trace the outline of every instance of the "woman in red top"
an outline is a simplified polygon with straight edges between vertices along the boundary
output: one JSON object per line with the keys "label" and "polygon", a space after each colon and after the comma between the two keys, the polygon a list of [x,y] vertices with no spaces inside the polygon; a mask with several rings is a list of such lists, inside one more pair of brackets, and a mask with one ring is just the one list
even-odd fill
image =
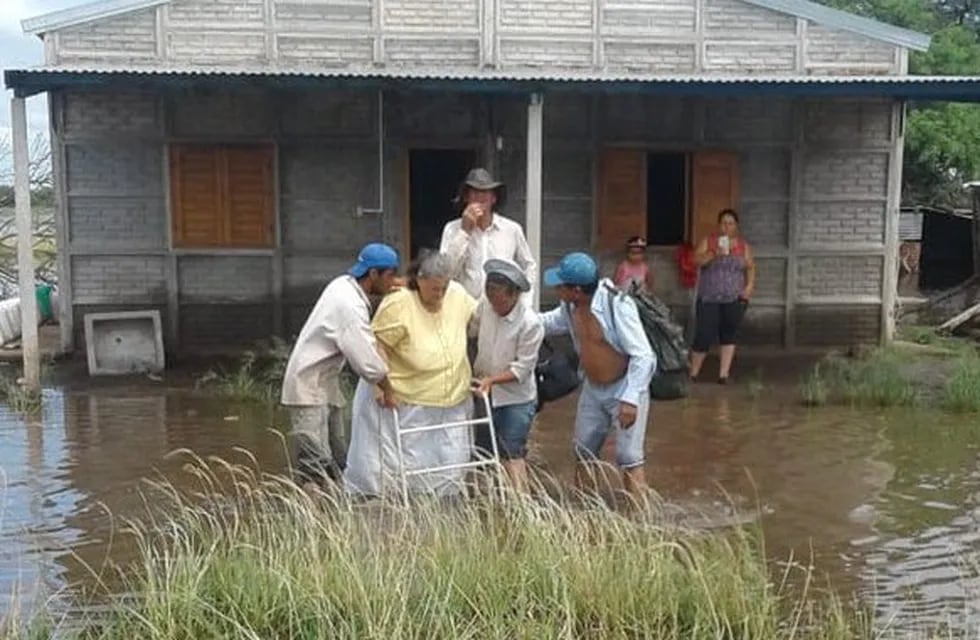
{"label": "woman in red top", "polygon": [[690,373],[692,380],[697,378],[709,349],[716,344],[720,344],[720,366],[718,383],[727,384],[735,350],[736,335],[749,301],[754,292],[756,271],[751,246],[740,236],[738,215],[734,210],[726,209],[719,214],[719,231],[700,241],[695,254],[695,261],[700,268],[696,308],[696,332],[692,347]]}

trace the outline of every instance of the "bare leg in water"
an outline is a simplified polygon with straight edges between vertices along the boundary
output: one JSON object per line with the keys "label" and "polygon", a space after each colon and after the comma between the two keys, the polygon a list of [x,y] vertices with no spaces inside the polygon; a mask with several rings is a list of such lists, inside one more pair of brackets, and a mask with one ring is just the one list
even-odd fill
{"label": "bare leg in water", "polygon": [[693,350],[690,354],[690,368],[689,373],[692,378],[696,378],[699,374],[706,358],[707,354],[706,352],[695,352]]}
{"label": "bare leg in water", "polygon": [[726,379],[729,377],[730,371],[735,353],[736,346],[733,344],[729,344],[720,346],[720,360],[719,379]]}
{"label": "bare leg in water", "polygon": [[515,490],[521,493],[526,493],[529,491],[526,461],[522,459],[503,460],[503,467],[512,486]]}

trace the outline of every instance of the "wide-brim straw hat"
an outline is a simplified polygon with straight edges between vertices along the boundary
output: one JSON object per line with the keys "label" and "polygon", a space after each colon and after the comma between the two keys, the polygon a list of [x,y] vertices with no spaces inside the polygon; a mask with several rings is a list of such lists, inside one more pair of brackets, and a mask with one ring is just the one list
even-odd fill
{"label": "wide-brim straw hat", "polygon": [[495,180],[490,172],[484,168],[475,168],[470,170],[458,189],[456,199],[457,203],[464,203],[465,189],[474,189],[484,191],[494,191],[497,199],[496,208],[502,208],[506,198],[506,188],[505,183]]}

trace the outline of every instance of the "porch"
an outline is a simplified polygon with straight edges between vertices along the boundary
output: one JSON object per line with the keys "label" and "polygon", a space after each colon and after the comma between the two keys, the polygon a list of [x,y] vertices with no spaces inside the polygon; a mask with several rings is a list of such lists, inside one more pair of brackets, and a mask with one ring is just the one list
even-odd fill
{"label": "porch", "polygon": [[[489,167],[511,190],[504,214],[522,223],[539,261],[546,265],[570,250],[593,250],[610,273],[627,235],[642,234],[654,239],[651,255],[661,295],[684,316],[689,293],[680,286],[674,257],[677,243],[693,241],[725,205],[737,207],[760,264],[757,293],[745,326],[746,342],[791,347],[874,342],[887,333],[896,286],[897,214],[900,190],[902,99],[929,89],[933,95],[963,93],[957,82],[913,83],[904,78],[792,80],[753,77],[633,83],[447,78],[351,78],[245,74],[32,72],[7,73],[22,96],[46,89],[51,97],[52,135],[60,212],[59,235],[63,349],[81,345],[82,316],[93,311],[160,309],[170,353],[242,345],[270,335],[294,336],[324,283],[347,267],[361,244],[381,238],[408,253],[430,240],[447,215],[453,179],[434,195],[419,166],[439,166],[450,176],[453,157]],[[545,290],[542,305],[554,302]]]}

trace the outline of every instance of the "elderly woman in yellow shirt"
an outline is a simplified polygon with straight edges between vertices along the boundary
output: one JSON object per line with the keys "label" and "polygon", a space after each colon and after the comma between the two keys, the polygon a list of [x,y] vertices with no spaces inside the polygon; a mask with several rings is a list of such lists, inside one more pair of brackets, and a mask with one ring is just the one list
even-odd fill
{"label": "elderly woman in yellow shirt", "polygon": [[[427,253],[409,273],[408,287],[388,295],[382,302],[372,322],[378,344],[389,365],[389,380],[402,429],[465,420],[471,413],[471,370],[467,355],[467,328],[478,303],[457,283],[450,280],[451,265],[445,254]],[[355,394],[353,409],[352,436],[344,478],[347,489],[356,495],[377,496],[393,489],[398,468],[394,415],[377,400],[373,388],[362,379]],[[464,463],[471,459],[472,435],[469,429],[450,429],[408,434],[402,440],[406,470]],[[462,492],[465,470],[452,470],[410,476],[410,490],[419,493],[449,495]]]}

